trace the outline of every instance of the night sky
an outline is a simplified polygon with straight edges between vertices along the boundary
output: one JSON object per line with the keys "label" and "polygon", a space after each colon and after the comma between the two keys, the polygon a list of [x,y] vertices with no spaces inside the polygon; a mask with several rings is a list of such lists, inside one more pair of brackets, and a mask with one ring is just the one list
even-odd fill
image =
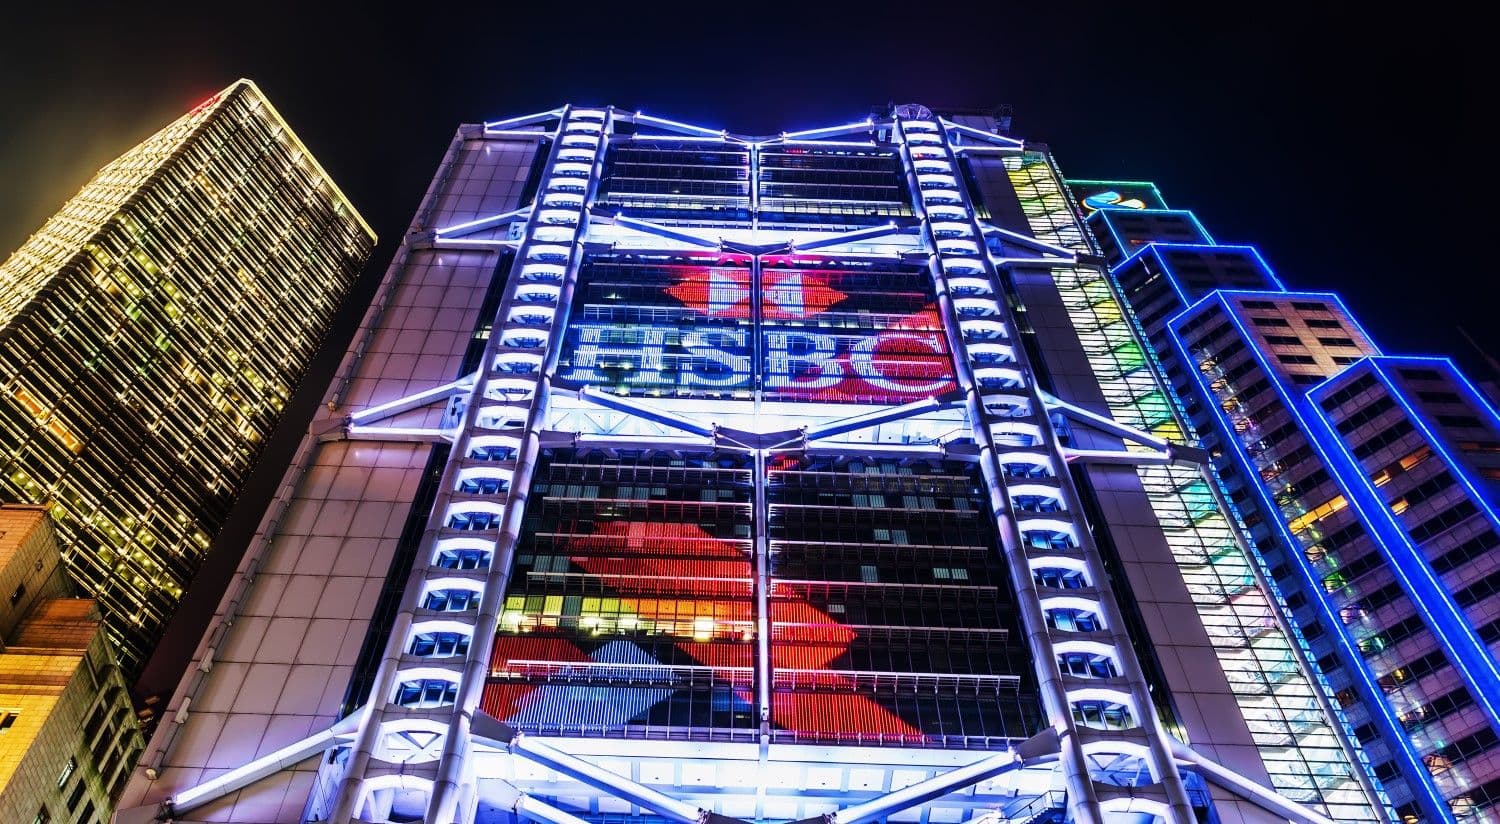
{"label": "night sky", "polygon": [[[1489,350],[1500,353],[1495,257],[1488,253],[1490,194],[1500,188],[1478,133],[1483,108],[1493,105],[1482,26],[1431,2],[1379,17],[1373,4],[1259,4],[1239,14],[1207,4],[1109,3],[752,3],[723,0],[681,5],[630,0],[605,13],[590,1],[422,3],[293,9],[249,1],[208,14],[197,4],[113,4],[106,9],[55,0],[25,13],[0,12],[0,255],[14,249],[102,165],[239,76],[256,81],[381,236],[381,243],[329,346],[341,352],[457,125],[552,108],[562,103],[611,104],[742,133],[774,133],[859,119],[892,101],[967,108],[1013,105],[1015,135],[1050,145],[1068,176],[1154,179],[1172,206],[1193,209],[1219,242],[1255,243],[1290,288],[1339,291],[1386,352],[1455,354],[1479,377],[1480,363],[1456,332],[1460,323]],[[268,494],[296,443],[284,436],[269,449],[255,489]],[[297,432],[326,386],[332,364],[307,381]],[[228,533],[257,521],[265,495],[250,494]],[[220,591],[189,593],[188,614],[210,613]],[[179,632],[190,649],[202,626]],[[229,574],[209,564],[201,581]]]}

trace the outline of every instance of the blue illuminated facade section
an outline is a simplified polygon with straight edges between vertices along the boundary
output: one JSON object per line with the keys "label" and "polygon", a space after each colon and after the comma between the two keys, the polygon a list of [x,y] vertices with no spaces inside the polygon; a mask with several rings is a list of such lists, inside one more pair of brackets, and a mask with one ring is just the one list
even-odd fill
{"label": "blue illuminated facade section", "polygon": [[1171,209],[1140,209],[1107,207],[1099,209],[1088,215],[1086,222],[1112,266],[1130,257],[1143,246],[1157,242],[1214,246],[1216,242],[1192,211]]}
{"label": "blue illuminated facade section", "polygon": [[[1322,456],[1341,477],[1362,520],[1377,532],[1379,547],[1386,552],[1392,569],[1402,580],[1416,604],[1452,655],[1454,665],[1463,671],[1477,702],[1496,729],[1500,729],[1500,718],[1495,699],[1500,696],[1500,668],[1472,624],[1432,568],[1430,562],[1390,504],[1381,497],[1372,479],[1352,454],[1351,445],[1343,439],[1326,410],[1302,400],[1303,407],[1314,413],[1306,416],[1317,421],[1307,429]],[[1493,507],[1468,476],[1465,467],[1455,460],[1419,410],[1391,378],[1383,358],[1367,358],[1334,378],[1345,378],[1369,368],[1400,407],[1399,414],[1413,424],[1425,442],[1458,478],[1464,493],[1493,524],[1497,524]],[[1321,384],[1306,394],[1313,401],[1327,394],[1327,384]]]}
{"label": "blue illuminated facade section", "polygon": [[[1080,207],[1110,266],[1111,279],[1190,417],[1205,435],[1218,470],[1245,512],[1257,553],[1286,597],[1283,608],[1309,631],[1317,667],[1327,674],[1400,818],[1409,821],[1491,821],[1500,805],[1500,716],[1495,715],[1500,676],[1493,647],[1499,645],[1500,573],[1488,570],[1500,556],[1494,500],[1500,475],[1500,418],[1481,393],[1446,359],[1384,356],[1336,294],[1289,291],[1253,246],[1219,246],[1191,212],[1096,202]],[[1317,565],[1340,554],[1321,545],[1324,537],[1372,549],[1347,563],[1348,576]],[[1443,387],[1415,389],[1400,377],[1412,372],[1440,376]],[[1364,378],[1359,399],[1337,393]],[[1372,407],[1347,408],[1378,396],[1391,399]],[[1387,467],[1370,465],[1403,449]],[[1073,185],[1081,203],[1088,185]],[[1424,636],[1436,648],[1423,656]]]}
{"label": "blue illuminated facade section", "polygon": [[[1331,647],[1349,674],[1359,705],[1368,710],[1383,740],[1393,745],[1402,776],[1426,784],[1410,793],[1428,815],[1442,815],[1442,807],[1422,802],[1437,798],[1440,794],[1383,695],[1376,676],[1364,660],[1357,640],[1344,629],[1345,624],[1328,592],[1323,573],[1311,564],[1300,541],[1280,516],[1284,503],[1276,501],[1265,479],[1269,469],[1251,455],[1241,437],[1247,425],[1233,419],[1224,407],[1241,403],[1237,397],[1223,394],[1232,387],[1221,374],[1191,368],[1200,362],[1183,338],[1183,328],[1210,315],[1225,318],[1244,341],[1254,341],[1227,292],[1215,292],[1171,319],[1167,327],[1177,361],[1189,366],[1184,372],[1201,376],[1189,385],[1208,414],[1195,416],[1202,431],[1216,432],[1218,445],[1228,445],[1229,456],[1221,455],[1216,466],[1232,488],[1252,495],[1263,517],[1253,518],[1251,534],[1257,548],[1266,555],[1275,579],[1286,593],[1303,593],[1320,628],[1331,628],[1330,642],[1315,645],[1314,651]],[[1246,347],[1258,367],[1257,374],[1269,379],[1270,387],[1296,422],[1299,432],[1311,432],[1298,410],[1299,399],[1256,345]],[[1266,533],[1278,545],[1277,550],[1267,554]],[[1380,775],[1390,790],[1392,775]],[[1349,710],[1353,703],[1345,696],[1341,700]]]}

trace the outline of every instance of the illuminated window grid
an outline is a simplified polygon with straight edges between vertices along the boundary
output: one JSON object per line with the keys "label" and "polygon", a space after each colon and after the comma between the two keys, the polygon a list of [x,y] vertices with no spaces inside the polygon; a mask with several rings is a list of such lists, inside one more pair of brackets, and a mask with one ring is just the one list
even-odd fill
{"label": "illuminated window grid", "polygon": [[505,603],[482,707],[527,732],[639,738],[746,739],[759,734],[751,702],[754,629],[750,571],[750,477],[744,456],[641,460],[582,457],[563,450],[539,466]]}
{"label": "illuminated window grid", "polygon": [[748,149],[728,143],[654,143],[643,141],[612,141],[606,157],[606,165],[598,197],[600,206],[620,208],[632,216],[673,225],[716,225],[749,221],[751,205],[750,157]]}
{"label": "illuminated window grid", "polygon": [[[51,504],[69,571],[100,602],[127,667],[140,663],[185,587],[322,336],[337,304],[369,252],[373,240],[276,115],[247,84],[238,84],[106,167],[0,270],[4,300],[23,300],[33,309],[0,336],[0,367],[15,379],[4,390],[6,411],[0,418],[5,467],[0,477],[9,497]],[[43,278],[49,292],[27,291]]]}
{"label": "illuminated window grid", "polygon": [[875,460],[785,459],[766,473],[772,567],[771,612],[774,741],[1001,748],[1033,733],[1041,724],[1008,576],[991,549],[993,540],[972,468],[955,465],[902,465]]}
{"label": "illuminated window grid", "polygon": [[[1257,464],[1287,523],[1362,654],[1379,680],[1385,702],[1392,708],[1444,797],[1462,820],[1479,816],[1473,797],[1488,772],[1481,763],[1451,758],[1451,743],[1466,740],[1488,726],[1471,699],[1455,701],[1464,691],[1445,655],[1439,664],[1425,666],[1413,681],[1408,665],[1429,658],[1440,648],[1437,640],[1422,621],[1414,604],[1401,591],[1384,600],[1396,608],[1365,608],[1363,598],[1386,582],[1374,573],[1385,565],[1372,536],[1365,532],[1341,494],[1330,493],[1327,483],[1300,492],[1288,481],[1307,476],[1316,460],[1301,433],[1292,429],[1268,443],[1266,432],[1279,432],[1290,417],[1274,393],[1263,393],[1252,402],[1238,399],[1236,383],[1228,378],[1236,366],[1250,361],[1242,346],[1232,357],[1221,356],[1237,339],[1209,323],[1196,326],[1194,354],[1239,438]],[[1358,528],[1357,537],[1328,544],[1330,538],[1350,528]],[[1398,439],[1398,454],[1418,445],[1416,437]],[[1323,364],[1319,376],[1340,368]],[[1351,694],[1340,693],[1341,702],[1354,700]],[[1239,381],[1248,383],[1257,373],[1253,372]]]}
{"label": "illuminated window grid", "polygon": [[[1360,603],[1366,591],[1342,571],[1351,562],[1377,551],[1368,535],[1346,547],[1330,550],[1321,545],[1326,536],[1356,523],[1352,510],[1345,505],[1342,494],[1324,502],[1321,497],[1277,493],[1281,478],[1305,476],[1311,458],[1286,466],[1276,457],[1307,448],[1300,433],[1292,432],[1260,455],[1267,463],[1263,472],[1289,525],[1335,606],[1346,619],[1346,626],[1377,677],[1400,671],[1407,662],[1438,649],[1435,637],[1423,627],[1402,629],[1400,639],[1393,637],[1391,628],[1405,626],[1416,612],[1408,603],[1398,610],[1364,610]],[[1248,447],[1262,444],[1263,429],[1274,429],[1284,414],[1276,418],[1277,401],[1262,402],[1248,409],[1236,402],[1235,383],[1223,380],[1224,365],[1207,358],[1207,372],[1221,401],[1237,411],[1229,413],[1242,442]],[[1415,680],[1383,679],[1382,685],[1388,705],[1403,719],[1421,718],[1419,711],[1453,687],[1451,674],[1445,666]],[[1413,721],[1408,731],[1419,752],[1428,755],[1448,741],[1455,740],[1473,731],[1473,721],[1453,728],[1442,718],[1428,718],[1419,724]],[[1464,768],[1446,764],[1435,777],[1441,790],[1456,792],[1461,785],[1474,783]],[[1265,427],[1254,423],[1257,419],[1267,420]],[[1393,600],[1407,601],[1404,595]]]}
{"label": "illuminated window grid", "polygon": [[880,223],[912,214],[903,178],[899,155],[891,149],[850,147],[828,148],[794,146],[780,149],[764,149],[760,152],[758,188],[760,205],[766,225],[791,228],[820,218],[845,226]]}
{"label": "illuminated window grid", "polygon": [[[1319,805],[1337,820],[1375,820],[1348,762],[1312,691],[1324,687],[1309,683],[1295,664],[1292,642],[1274,625],[1266,595],[1255,585],[1248,560],[1233,539],[1232,527],[1217,506],[1208,507],[1214,496],[1197,471],[1171,466],[1139,467],[1139,474],[1211,638],[1277,790],[1299,801]],[[1101,273],[1089,268],[1054,268],[1055,281],[1110,406],[1111,415],[1121,422],[1180,442],[1186,439],[1173,419],[1171,403],[1150,372],[1143,352],[1129,338],[1129,322]],[[1040,240],[1083,251],[1092,251],[1073,216],[1071,205],[1043,155],[1029,154],[1004,161],[1031,229]]]}
{"label": "illuminated window grid", "polygon": [[[592,259],[580,274],[574,313],[563,346],[559,373],[566,379],[586,382],[615,393],[638,396],[674,396],[749,399],[752,380],[750,359],[750,272],[748,260],[729,257],[715,265],[669,261],[643,263]],[[727,374],[710,386],[689,388],[681,376],[692,371],[695,357],[684,342],[684,333],[701,336],[698,348],[721,346],[736,336],[744,337],[738,353],[745,356],[745,369]],[[642,337],[658,334],[659,360],[647,363],[642,353],[653,350]],[[688,304],[683,289],[699,292],[706,305],[695,308]]]}
{"label": "illuminated window grid", "polygon": [[[910,387],[940,385],[952,379],[951,358],[936,310],[931,278],[922,269],[890,265],[807,268],[795,265],[798,259],[769,257],[762,276],[762,313],[764,320],[759,333],[767,351],[763,374],[774,374],[782,370],[772,369],[770,337],[777,334],[797,334],[808,329],[836,338],[838,352],[848,352],[875,333],[897,330],[926,338],[934,347],[918,346],[899,352],[883,352],[881,372],[891,384]],[[875,387],[858,390],[835,387],[813,398],[858,403],[892,403],[892,393]],[[822,288],[837,299],[833,307],[824,312],[805,305],[782,306],[781,295],[791,292],[802,302]],[[807,391],[767,386],[763,394],[766,400],[805,401]],[[791,282],[798,284],[790,291],[781,285]]]}

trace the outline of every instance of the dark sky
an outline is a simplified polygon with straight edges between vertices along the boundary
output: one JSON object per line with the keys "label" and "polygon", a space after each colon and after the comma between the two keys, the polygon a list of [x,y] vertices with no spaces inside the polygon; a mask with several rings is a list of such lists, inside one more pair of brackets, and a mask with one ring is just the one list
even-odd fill
{"label": "dark sky", "polygon": [[1478,119],[1489,98],[1480,25],[1427,2],[1384,17],[1373,4],[1258,5],[1241,13],[1214,10],[1220,4],[931,2],[887,4],[619,2],[610,13],[587,1],[412,3],[393,8],[306,3],[300,11],[252,1],[211,16],[189,4],[120,4],[112,11],[52,0],[28,22],[6,13],[0,59],[0,249],[12,250],[101,164],[240,75],[256,79],[383,237],[371,272],[383,269],[456,124],[551,108],[565,101],[614,104],[753,134],[852,120],[891,100],[954,106],[1014,105],[1016,135],[1049,143],[1070,176],[1155,179],[1173,206],[1193,208],[1220,241],[1256,242],[1291,287],[1340,289],[1386,349],[1459,352],[1455,322],[1500,349],[1500,325],[1490,318],[1490,260],[1476,253],[1495,175],[1480,153]]}
{"label": "dark sky", "polygon": [[[1192,208],[1221,242],[1255,242],[1291,288],[1338,290],[1387,352],[1452,353],[1475,365],[1455,330],[1460,323],[1492,350],[1500,351],[1494,258],[1484,252],[1495,174],[1479,143],[1481,109],[1492,102],[1482,25],[1433,3],[1402,6],[1402,14],[1385,16],[1372,4],[1256,5],[1242,12],[1219,10],[1221,4],[928,2],[850,4],[705,2],[688,5],[629,0],[605,12],[597,1],[476,2],[286,8],[251,1],[204,13],[200,4],[86,4],[53,0],[23,14],[7,10],[0,21],[0,254],[9,253],[102,164],[241,75],[255,79],[380,234],[382,242],[346,317],[356,317],[386,264],[457,124],[541,110],[566,102],[617,105],[745,133],[770,133],[857,119],[892,100],[952,107],[1014,106],[1016,135],[1050,144],[1067,175],[1154,179],[1173,206]],[[327,383],[327,372],[311,377],[304,415]],[[272,447],[260,489],[287,463]],[[264,505],[249,497],[237,517],[249,523]],[[333,338],[337,351],[351,331],[347,324]]]}

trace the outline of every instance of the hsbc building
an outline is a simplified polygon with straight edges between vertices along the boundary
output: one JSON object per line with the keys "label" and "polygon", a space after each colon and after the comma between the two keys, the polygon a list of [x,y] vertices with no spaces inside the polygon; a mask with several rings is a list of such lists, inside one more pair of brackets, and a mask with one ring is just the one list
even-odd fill
{"label": "hsbc building", "polygon": [[513,822],[900,821],[1376,821],[1386,816],[1382,792],[1289,625],[1279,619],[1229,508],[1146,354],[1078,204],[1046,149],[1000,132],[993,117],[904,106],[855,122],[769,135],[742,135],[615,108],[570,107],[460,128],[265,522],[127,792],[119,821]]}

